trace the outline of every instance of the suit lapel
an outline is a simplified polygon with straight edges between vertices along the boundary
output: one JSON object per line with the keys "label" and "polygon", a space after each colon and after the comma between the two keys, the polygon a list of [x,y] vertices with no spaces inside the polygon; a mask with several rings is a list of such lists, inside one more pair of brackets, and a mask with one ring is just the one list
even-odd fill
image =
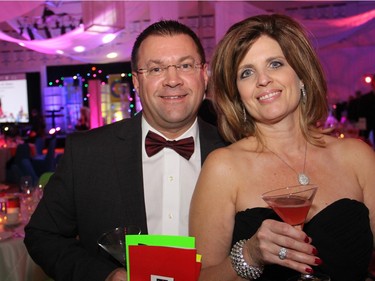
{"label": "suit lapel", "polygon": [[147,233],[147,227],[145,206],[144,197],[142,163],[142,149],[141,114],[126,120],[117,134],[118,141],[117,144],[112,151],[115,161],[114,166],[117,170],[117,173],[121,197],[121,201],[123,202],[123,210],[128,213],[123,217],[130,218],[131,222],[123,222],[129,224],[137,224],[138,221],[143,223],[138,227],[141,227],[142,233]]}
{"label": "suit lapel", "polygon": [[199,118],[198,119],[199,131],[199,135],[201,150],[201,158],[202,166],[204,161],[210,152],[220,147],[222,147],[226,145],[223,139],[219,135],[216,127],[210,124]]}

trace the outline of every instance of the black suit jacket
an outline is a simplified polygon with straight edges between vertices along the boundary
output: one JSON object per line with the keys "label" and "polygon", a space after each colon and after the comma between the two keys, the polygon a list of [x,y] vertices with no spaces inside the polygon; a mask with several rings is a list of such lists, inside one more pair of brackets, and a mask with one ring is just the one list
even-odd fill
{"label": "black suit jacket", "polygon": [[[57,281],[67,281],[71,280],[84,281],[102,281],[119,265],[98,247],[97,242],[98,237],[103,233],[118,226],[137,225],[141,227],[142,233],[147,233],[147,227],[143,185],[142,163],[141,114],[136,116],[113,124],[89,131],[70,135],[66,140],[64,155],[60,161],[56,171],[45,188],[43,197],[25,230],[25,244],[33,260],[42,267],[46,273]],[[225,145],[218,134],[216,128],[199,119],[199,130],[202,164],[208,153],[217,148]]]}

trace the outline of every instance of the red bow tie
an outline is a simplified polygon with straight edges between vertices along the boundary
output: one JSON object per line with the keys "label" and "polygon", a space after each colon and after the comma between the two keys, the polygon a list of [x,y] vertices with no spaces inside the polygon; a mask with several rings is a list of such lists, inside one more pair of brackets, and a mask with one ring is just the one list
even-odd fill
{"label": "red bow tie", "polygon": [[164,148],[169,148],[174,150],[183,157],[188,160],[189,160],[194,151],[194,141],[193,137],[183,139],[176,141],[175,140],[171,141],[167,140],[155,133],[149,131],[146,137],[145,144],[146,152],[149,157],[153,156]]}

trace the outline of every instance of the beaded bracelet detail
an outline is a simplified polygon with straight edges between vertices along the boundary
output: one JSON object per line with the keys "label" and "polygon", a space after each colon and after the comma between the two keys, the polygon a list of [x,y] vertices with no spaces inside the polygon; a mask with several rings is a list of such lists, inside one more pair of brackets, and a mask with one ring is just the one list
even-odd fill
{"label": "beaded bracelet detail", "polygon": [[245,238],[244,240],[239,241],[232,247],[230,255],[232,265],[238,276],[250,280],[254,280],[260,277],[263,272],[264,268],[263,266],[252,266],[247,263],[244,258],[243,253],[243,247],[246,242]]}

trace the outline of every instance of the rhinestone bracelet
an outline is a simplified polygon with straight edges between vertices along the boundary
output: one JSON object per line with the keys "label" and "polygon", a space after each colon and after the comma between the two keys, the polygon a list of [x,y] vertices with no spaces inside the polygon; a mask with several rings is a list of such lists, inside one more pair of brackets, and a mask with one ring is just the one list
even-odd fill
{"label": "rhinestone bracelet", "polygon": [[244,240],[239,241],[232,247],[230,255],[232,265],[238,276],[250,280],[254,280],[260,277],[263,272],[264,266],[252,266],[247,263],[244,258],[243,253],[243,247],[246,242],[245,238]]}

